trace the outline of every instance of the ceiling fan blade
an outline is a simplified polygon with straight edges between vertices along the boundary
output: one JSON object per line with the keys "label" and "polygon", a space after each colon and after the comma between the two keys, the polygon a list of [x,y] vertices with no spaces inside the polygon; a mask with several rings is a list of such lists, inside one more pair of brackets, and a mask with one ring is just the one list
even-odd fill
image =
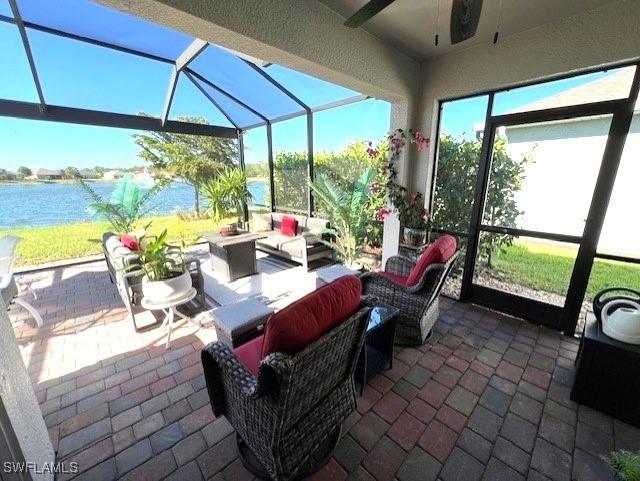
{"label": "ceiling fan blade", "polygon": [[450,32],[451,34],[451,43],[454,44],[464,41],[474,36],[477,30],[478,25],[482,9],[483,0],[453,0],[451,14]]}
{"label": "ceiling fan blade", "polygon": [[361,8],[344,22],[344,25],[351,28],[357,28],[394,2],[396,0],[371,0]]}

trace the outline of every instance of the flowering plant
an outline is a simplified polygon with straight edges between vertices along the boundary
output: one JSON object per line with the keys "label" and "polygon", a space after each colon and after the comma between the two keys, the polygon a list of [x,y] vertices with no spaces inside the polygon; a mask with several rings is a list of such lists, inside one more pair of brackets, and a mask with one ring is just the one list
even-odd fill
{"label": "flowering plant", "polygon": [[[420,192],[409,193],[406,188],[397,183],[397,171],[395,165],[406,143],[415,144],[419,153],[429,146],[429,139],[425,138],[423,132],[411,129],[407,130],[397,129],[388,136],[389,150],[387,160],[382,166],[386,179],[386,188],[390,202],[398,213],[401,222],[405,227],[417,229],[426,229],[430,221],[430,213],[424,208],[423,197]],[[376,215],[376,220],[382,220],[394,210],[384,207],[379,210]],[[370,149],[369,155],[377,155],[377,151]]]}

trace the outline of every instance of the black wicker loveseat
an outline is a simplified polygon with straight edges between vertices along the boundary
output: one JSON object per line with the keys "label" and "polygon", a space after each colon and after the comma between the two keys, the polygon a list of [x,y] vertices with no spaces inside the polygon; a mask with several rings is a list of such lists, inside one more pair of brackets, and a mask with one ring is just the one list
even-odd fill
{"label": "black wicker loveseat", "polygon": [[363,293],[374,297],[399,309],[400,310],[395,339],[397,345],[421,345],[427,340],[439,315],[439,295],[446,279],[451,271],[458,256],[457,241],[453,236],[445,235],[433,241],[415,262],[402,256],[393,256],[388,259],[383,272],[370,272],[362,275]]}
{"label": "black wicker loveseat", "polygon": [[356,400],[353,373],[363,341],[370,308],[360,305],[361,283],[357,277],[347,275],[295,302],[267,320],[264,335],[233,350],[225,342],[212,342],[202,352],[202,361],[211,405],[216,416],[224,415],[235,428],[240,456],[246,467],[255,475],[277,481],[296,479],[317,469],[328,459],[339,438],[341,424],[355,408]]}

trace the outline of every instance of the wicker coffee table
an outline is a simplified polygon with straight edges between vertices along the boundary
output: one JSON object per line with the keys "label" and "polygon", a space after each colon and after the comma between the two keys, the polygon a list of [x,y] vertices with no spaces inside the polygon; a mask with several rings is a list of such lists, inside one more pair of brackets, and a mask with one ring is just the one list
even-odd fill
{"label": "wicker coffee table", "polygon": [[213,270],[222,273],[229,283],[240,278],[257,274],[257,268],[255,244],[256,240],[264,237],[264,235],[244,231],[240,231],[240,233],[232,236],[224,236],[219,233],[210,233],[202,236],[208,241],[211,261]]}

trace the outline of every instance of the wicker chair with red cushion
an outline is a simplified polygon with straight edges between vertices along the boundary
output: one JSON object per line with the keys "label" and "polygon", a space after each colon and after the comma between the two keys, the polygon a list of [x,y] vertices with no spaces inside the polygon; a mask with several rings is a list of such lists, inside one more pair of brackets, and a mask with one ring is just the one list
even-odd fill
{"label": "wicker chair with red cushion", "polygon": [[353,374],[365,333],[370,308],[361,306],[362,285],[356,276],[346,276],[315,291],[275,314],[267,322],[263,335],[233,350],[222,342],[212,342],[202,352],[202,361],[211,405],[216,416],[225,415],[236,431],[241,460],[256,475],[287,481],[309,473],[320,466],[318,459],[327,459],[338,440],[341,424],[357,405]]}
{"label": "wicker chair with red cushion", "polygon": [[416,262],[401,256],[392,256],[387,261],[383,272],[366,273],[361,277],[364,294],[372,295],[384,302],[400,309],[395,341],[399,345],[421,345],[426,341],[439,314],[439,294],[458,256],[457,241],[453,236],[443,235],[429,245]]}

